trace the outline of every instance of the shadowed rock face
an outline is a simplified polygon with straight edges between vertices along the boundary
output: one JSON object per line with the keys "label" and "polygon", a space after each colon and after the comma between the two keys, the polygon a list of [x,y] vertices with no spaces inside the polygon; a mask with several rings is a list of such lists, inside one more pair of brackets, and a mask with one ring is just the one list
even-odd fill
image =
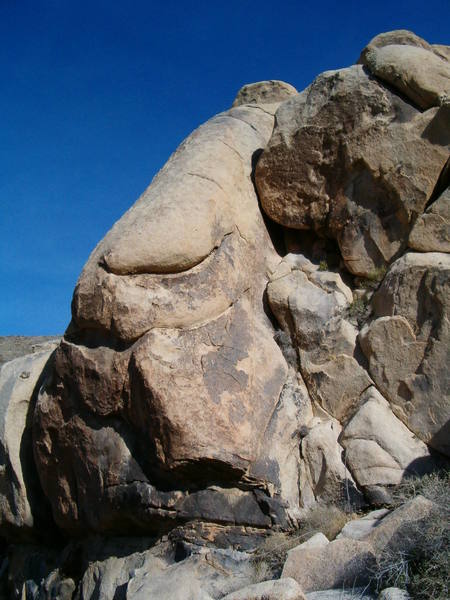
{"label": "shadowed rock face", "polygon": [[[251,178],[254,159],[266,144],[272,131],[276,104],[240,106],[211,119],[184,142],[133,207],[116,224],[92,254],[79,279],[73,298],[73,322],[56,353],[52,377],[38,399],[34,425],[35,455],[43,487],[52,502],[55,519],[61,528],[79,532],[86,526],[97,531],[136,526],[152,529],[162,521],[193,517],[266,526],[272,521],[261,512],[251,491],[255,486],[266,490],[269,481],[266,475],[249,476],[249,468],[259,457],[261,441],[273,415],[287,375],[287,365],[273,337],[273,326],[263,310],[263,295],[268,273],[279,260],[263,221]],[[213,484],[219,487],[196,498],[194,491]],[[271,484],[277,486],[283,465],[276,465]]]}

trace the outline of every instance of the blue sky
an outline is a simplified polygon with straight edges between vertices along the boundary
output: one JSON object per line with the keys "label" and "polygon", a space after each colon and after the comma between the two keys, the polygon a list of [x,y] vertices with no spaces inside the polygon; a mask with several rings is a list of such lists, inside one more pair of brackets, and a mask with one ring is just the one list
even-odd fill
{"label": "blue sky", "polygon": [[77,278],[93,247],[146,187],[177,145],[200,123],[228,107],[242,84],[265,79],[282,79],[303,90],[319,72],[352,64],[365,44],[379,32],[399,28],[411,29],[432,43],[449,43],[450,0],[391,2],[315,2],[259,0],[192,1],[41,0],[0,0],[0,126],[0,335],[38,335],[62,333],[70,320],[70,301]]}

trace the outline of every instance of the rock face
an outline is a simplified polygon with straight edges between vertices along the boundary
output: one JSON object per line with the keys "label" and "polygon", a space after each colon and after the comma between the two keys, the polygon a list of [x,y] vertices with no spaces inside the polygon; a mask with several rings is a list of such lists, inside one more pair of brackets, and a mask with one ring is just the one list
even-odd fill
{"label": "rock face", "polygon": [[[73,291],[72,320],[62,340],[2,366],[0,373],[0,537],[12,544],[0,553],[0,595],[37,600],[242,599],[351,597],[351,590],[367,584],[385,551],[409,553],[419,539],[421,527],[437,507],[421,496],[395,510],[384,508],[343,525],[358,508],[393,504],[391,487],[443,464],[449,455],[450,402],[448,397],[450,112],[448,101],[449,47],[431,45],[411,32],[400,30],[376,36],[363,51],[358,65],[322,74],[301,94],[287,83],[272,80],[243,86],[230,109],[210,119],[183,142],[144,193],[94,249]],[[362,587],[361,597],[373,597]]]}
{"label": "rock face", "polygon": [[11,360],[0,368],[0,535],[17,540],[29,536],[39,520],[45,516],[45,509],[32,456],[30,411],[32,411],[36,393],[42,379],[42,373],[52,353],[51,349]]}
{"label": "rock face", "polygon": [[238,93],[233,103],[233,107],[244,105],[263,104],[271,104],[278,103],[287,99],[292,96],[297,94],[297,90],[291,85],[281,81],[273,80],[244,85]]}
{"label": "rock face", "polygon": [[60,339],[60,336],[0,336],[0,366],[4,363],[25,355],[33,353],[41,352],[46,350],[53,349],[54,345],[59,343]]}
{"label": "rock face", "polygon": [[279,580],[267,581],[249,586],[224,597],[223,600],[306,600],[301,588],[295,580],[291,578],[283,578]]}
{"label": "rock face", "polygon": [[[275,482],[265,472],[257,479],[248,476],[248,469],[257,460],[262,437],[270,424],[287,376],[287,365],[273,337],[273,327],[264,312],[262,300],[267,271],[278,260],[261,216],[251,178],[253,156],[267,143],[273,126],[273,115],[256,105],[236,107],[204,124],[185,141],[142,196],[95,249],[78,281],[73,300],[73,323],[56,354],[53,377],[39,397],[35,415],[35,453],[43,486],[51,500],[58,526],[73,531],[87,526],[96,531],[135,526],[152,528],[158,520],[195,517],[226,519],[220,497],[230,494],[205,490],[206,513],[183,491],[206,487],[210,481],[223,487],[268,489],[269,482],[276,486],[284,465],[274,463]],[[255,502],[252,492],[237,492],[230,514],[233,521],[246,522],[239,508]],[[127,516],[132,496],[140,507]],[[248,514],[248,524],[254,524],[257,511]],[[260,526],[267,526],[267,518],[261,514]]]}
{"label": "rock face", "polygon": [[373,39],[363,51],[360,58],[360,62],[367,67],[373,75],[391,85],[420,108],[426,110],[434,106],[438,106],[447,101],[450,95],[450,64],[445,53],[440,52],[410,32],[400,31],[382,34]]}
{"label": "rock face", "polygon": [[415,250],[425,252],[450,252],[450,188],[447,188],[437,200],[419,217],[414,226],[409,237],[409,247]]}
{"label": "rock face", "polygon": [[450,138],[448,110],[445,106],[421,113],[367,74],[361,65],[322,74],[305,91],[282,104],[277,112],[274,132],[257,165],[255,178],[263,209],[270,218],[287,227],[301,230],[312,229],[334,237],[338,242],[347,269],[352,273],[367,276],[384,266],[403,250],[413,222],[423,211],[448,157]]}
{"label": "rock face", "polygon": [[394,485],[400,483],[406,475],[419,475],[426,471],[431,462],[429,451],[426,445],[418,439],[414,435],[392,412],[388,403],[372,385],[364,394],[362,398],[362,405],[346,426],[340,438],[340,442],[346,451],[346,460],[359,485],[363,487],[374,485]]}
{"label": "rock face", "polygon": [[375,557],[372,547],[366,541],[357,541],[346,538],[341,538],[323,546],[305,547],[301,545],[289,551],[287,560],[284,566],[282,577],[293,577],[300,585],[305,592],[336,588],[342,588],[360,585],[368,580],[368,571],[375,563]]}
{"label": "rock face", "polygon": [[450,455],[448,423],[450,416],[450,403],[448,395],[448,373],[447,366],[449,339],[448,311],[449,303],[449,274],[450,260],[448,254],[434,253],[408,253],[395,262],[373,299],[376,319],[360,333],[361,344],[369,362],[369,370],[377,386],[389,401],[394,412],[420,439],[448,456]]}
{"label": "rock face", "polygon": [[401,45],[388,45],[368,52],[364,63],[372,74],[392,85],[418,106],[424,110],[441,104],[450,95],[450,64],[433,53],[421,48]]}

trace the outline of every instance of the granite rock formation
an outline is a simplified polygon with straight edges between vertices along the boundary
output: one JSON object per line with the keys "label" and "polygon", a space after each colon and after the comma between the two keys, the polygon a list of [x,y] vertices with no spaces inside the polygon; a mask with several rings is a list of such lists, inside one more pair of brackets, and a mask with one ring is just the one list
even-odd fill
{"label": "granite rock formation", "polygon": [[389,503],[391,488],[406,479],[448,464],[450,409],[448,393],[450,136],[449,47],[429,44],[409,31],[396,31],[379,35],[363,50],[358,65],[322,74],[299,94],[290,84],[272,80],[243,86],[230,109],[210,119],[185,140],[142,195],[95,248],[77,281],[72,304],[72,319],[61,341],[0,367],[0,536],[9,545],[8,556],[1,554],[0,596],[19,598],[77,600],[164,598],[188,600],[333,597],[333,589],[365,584],[381,551],[401,545],[405,524],[425,519],[436,507],[422,497],[393,511],[386,508],[346,525],[334,541],[321,534],[291,549],[278,571],[259,573],[254,557],[274,536],[294,533],[312,509],[340,503],[348,511]]}

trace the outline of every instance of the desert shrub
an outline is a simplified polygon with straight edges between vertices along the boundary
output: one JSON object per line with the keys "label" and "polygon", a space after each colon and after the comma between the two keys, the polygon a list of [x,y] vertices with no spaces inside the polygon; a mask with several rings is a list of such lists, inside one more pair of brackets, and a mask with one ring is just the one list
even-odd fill
{"label": "desert shrub", "polygon": [[319,264],[319,271],[327,271],[329,270],[329,266],[326,260],[321,260]]}
{"label": "desert shrub", "polygon": [[283,566],[286,560],[288,551],[306,541],[316,533],[321,532],[330,540],[334,539],[351,517],[348,513],[338,506],[327,504],[317,504],[308,511],[296,530],[289,532],[274,532],[270,534],[255,552],[252,561],[254,582],[257,582],[280,577]]}
{"label": "desert shrub", "polygon": [[331,504],[318,504],[309,510],[304,522],[301,526],[302,530],[308,533],[308,537],[318,532],[323,533],[329,540],[333,540],[351,518],[351,515],[339,506]]}
{"label": "desert shrub", "polygon": [[349,305],[347,309],[347,316],[351,321],[355,321],[360,327],[370,314],[370,298],[363,296],[365,297],[356,297]]}
{"label": "desert shrub", "polygon": [[373,270],[362,277],[358,277],[356,280],[360,288],[370,291],[373,291],[377,289],[384,278],[386,274],[387,270],[387,266],[382,266]]}
{"label": "desert shrub", "polygon": [[449,599],[450,561],[450,474],[446,472],[407,480],[393,491],[394,504],[400,505],[418,495],[422,495],[435,503],[436,507],[427,518],[413,524],[405,531],[404,536],[411,535],[416,542],[410,551],[406,551],[387,547],[379,556],[373,578],[376,589],[392,586],[407,589],[413,598],[422,599],[445,600]]}
{"label": "desert shrub", "polygon": [[450,510],[450,471],[441,471],[428,474],[421,477],[415,477],[405,478],[402,483],[394,487],[391,491],[394,506],[398,506],[415,497],[420,495],[435,503],[444,509]]}

